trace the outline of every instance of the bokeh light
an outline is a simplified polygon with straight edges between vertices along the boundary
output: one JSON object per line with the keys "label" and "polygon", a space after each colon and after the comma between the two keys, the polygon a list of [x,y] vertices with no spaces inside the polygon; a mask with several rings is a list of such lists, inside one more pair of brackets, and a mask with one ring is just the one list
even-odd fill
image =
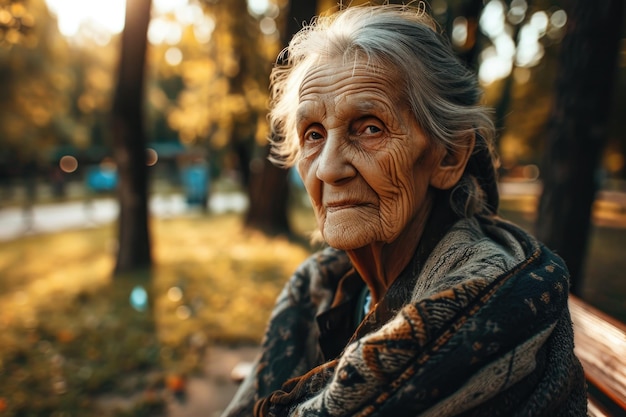
{"label": "bokeh light", "polygon": [[207,43],[210,41],[216,25],[214,19],[207,15],[202,15],[201,20],[194,25],[193,30],[194,35],[196,39],[199,43]]}
{"label": "bokeh light", "polygon": [[153,11],[158,14],[163,14],[183,8],[188,5],[189,1],[187,0],[153,0],[152,3]]}
{"label": "bokeh light", "polygon": [[183,35],[183,28],[181,24],[177,22],[171,22],[166,33],[165,32],[164,41],[169,45],[176,45],[180,43]]}
{"label": "bokeh light", "polygon": [[149,166],[155,166],[158,161],[158,154],[155,150],[151,148],[147,148],[146,151],[146,165]]}
{"label": "bokeh light", "polygon": [[537,65],[544,54],[544,48],[539,42],[539,40],[542,35],[539,29],[531,23],[522,27],[519,38],[517,49],[517,53],[515,59],[516,65],[523,67],[531,67]]}
{"label": "bokeh light", "polygon": [[181,300],[183,296],[183,293],[180,287],[174,286],[169,289],[167,293],[168,298],[173,302],[177,302]]}
{"label": "bokeh light", "polygon": [[248,9],[250,13],[257,16],[261,16],[265,14],[268,9],[269,9],[270,5],[268,0],[249,0],[247,1],[248,5]]}
{"label": "bokeh light", "polygon": [[454,20],[453,25],[452,36],[452,40],[454,44],[460,46],[464,46],[467,41],[468,35],[468,20],[464,17],[458,17]]}
{"label": "bokeh light", "polygon": [[159,44],[165,42],[166,35],[168,31],[170,26],[170,22],[166,19],[162,18],[153,18],[149,26],[148,33],[147,32],[148,39],[151,44]]}
{"label": "bokeh light", "polygon": [[538,179],[540,175],[540,171],[539,167],[535,164],[531,164],[524,166],[522,170],[522,173],[525,179],[529,180],[534,181]]}
{"label": "bokeh light", "polygon": [[510,23],[516,25],[521,23],[524,19],[528,5],[525,0],[513,0],[510,5],[509,10],[507,14],[507,18]]}
{"label": "bokeh light", "polygon": [[277,32],[277,27],[274,19],[268,17],[264,17],[259,23],[261,32],[265,35],[271,35]]}
{"label": "bokeh light", "polygon": [[484,8],[480,20],[480,27],[485,34],[491,38],[495,38],[505,31],[504,6],[501,1],[489,1]]}
{"label": "bokeh light", "polygon": [[59,161],[59,166],[62,171],[66,173],[71,173],[76,171],[78,167],[78,161],[74,156],[68,155],[64,155],[66,156],[61,157]]}
{"label": "bokeh light", "polygon": [[563,28],[565,25],[567,21],[567,15],[565,11],[563,10],[558,10],[551,14],[550,19],[550,24],[556,28]]}
{"label": "bokeh light", "polygon": [[183,56],[182,52],[179,48],[175,47],[169,47],[165,53],[165,59],[168,64],[172,66],[176,66],[180,64],[183,60]]}
{"label": "bokeh light", "polygon": [[131,292],[129,299],[131,306],[136,310],[140,312],[146,311],[148,304],[148,295],[146,290],[141,286],[135,286]]}
{"label": "bokeh light", "polygon": [[[526,0],[513,0],[507,10],[506,4],[500,0],[491,0],[485,5],[480,20],[480,30],[492,41],[492,46],[485,48],[481,55],[481,64],[479,70],[479,77],[483,83],[488,84],[508,76],[515,66],[529,68],[537,65],[545,54],[544,47],[540,41],[546,34],[552,38],[557,38],[566,20],[566,13],[562,10],[557,10],[549,16],[546,12],[542,11],[535,12],[529,19],[526,18],[528,6]],[[514,25],[522,25],[517,39],[513,39]]]}

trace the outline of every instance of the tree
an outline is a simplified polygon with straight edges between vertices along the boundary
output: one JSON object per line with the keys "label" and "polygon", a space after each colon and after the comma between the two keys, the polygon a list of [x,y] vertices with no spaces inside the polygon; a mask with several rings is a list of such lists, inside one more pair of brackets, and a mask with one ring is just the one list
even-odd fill
{"label": "tree", "polygon": [[118,228],[119,238],[117,260],[115,270],[117,274],[151,266],[152,262],[148,221],[148,172],[146,164],[145,146],[146,142],[143,120],[144,71],[147,46],[147,31],[150,19],[151,0],[128,0],[126,6],[125,27],[122,34],[121,45],[121,54],[118,71],[118,80],[114,95],[111,117],[113,152],[119,174],[118,191],[120,210]]}
{"label": "tree", "polygon": [[[2,17],[0,20],[0,47],[10,47],[22,43],[30,37],[35,21],[32,14],[27,10],[25,2],[21,0],[14,0],[10,3],[5,1],[0,4],[0,10],[2,13]],[[39,7],[38,3],[36,6]]]}
{"label": "tree", "polygon": [[3,16],[0,23],[0,114],[0,161],[12,164],[42,161],[54,143],[55,137],[60,135],[57,121],[67,115],[69,106],[66,92],[63,87],[67,80],[67,47],[52,20],[43,1],[31,1],[28,8],[21,2],[15,2],[10,5],[0,7],[0,12]]}
{"label": "tree", "polygon": [[[249,192],[249,199],[250,205],[245,217],[245,226],[259,230],[271,235],[284,234],[290,234],[291,230],[288,218],[288,201],[289,197],[288,170],[278,168],[268,161],[269,147],[266,147],[263,156],[250,179]],[[297,1],[292,0],[288,6],[289,10],[286,19],[287,27],[281,38],[281,44],[287,45],[292,36],[302,27],[302,23],[310,21],[317,11],[317,0]]]}
{"label": "tree", "polygon": [[623,0],[601,0],[592,3],[584,0],[568,0],[564,7],[568,16],[568,25],[561,47],[559,75],[555,85],[555,96],[547,128],[548,141],[543,162],[542,175],[544,189],[540,199],[536,227],[536,236],[563,257],[569,267],[571,276],[571,292],[580,296],[584,261],[590,226],[591,208],[598,188],[597,173],[602,151],[607,141],[608,122],[615,76],[623,8]]}

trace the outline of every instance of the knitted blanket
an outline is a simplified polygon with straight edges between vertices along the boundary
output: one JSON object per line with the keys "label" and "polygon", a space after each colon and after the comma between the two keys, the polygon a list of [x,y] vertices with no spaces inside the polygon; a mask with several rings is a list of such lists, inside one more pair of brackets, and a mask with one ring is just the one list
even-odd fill
{"label": "knitted blanket", "polygon": [[561,259],[519,228],[493,217],[459,220],[434,248],[423,265],[411,264],[392,285],[381,302],[363,321],[341,354],[335,358],[325,359],[319,347],[316,316],[330,307],[339,278],[350,272],[351,266],[344,252],[328,248],[314,255],[298,269],[279,297],[268,327],[261,356],[254,370],[222,416],[586,416],[586,390],[581,366],[573,352],[573,335],[567,303],[568,273]]}

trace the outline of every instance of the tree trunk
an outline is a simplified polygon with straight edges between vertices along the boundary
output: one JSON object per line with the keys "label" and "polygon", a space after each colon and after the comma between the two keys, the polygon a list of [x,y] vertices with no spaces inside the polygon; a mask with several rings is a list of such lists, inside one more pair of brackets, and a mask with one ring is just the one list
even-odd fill
{"label": "tree trunk", "polygon": [[[245,217],[245,227],[260,230],[269,235],[290,234],[291,229],[288,217],[289,188],[288,183],[288,171],[276,167],[267,160],[269,149],[265,149],[262,161],[258,161],[257,168],[252,170],[248,192],[250,205]],[[289,11],[286,19],[287,27],[281,42],[286,46],[293,35],[302,27],[302,22],[309,22],[317,12],[317,1],[313,0],[300,1],[290,0]]]}
{"label": "tree trunk", "polygon": [[145,67],[147,44],[147,31],[150,19],[151,0],[128,0],[126,6],[125,28],[122,34],[121,55],[118,72],[118,82],[113,100],[112,115],[112,129],[113,151],[119,175],[118,194],[120,210],[118,224],[118,250],[115,271],[116,275],[138,269],[150,267],[152,262],[148,221],[148,174],[145,151],[146,141],[143,120],[144,68]]}
{"label": "tree trunk", "polygon": [[577,295],[581,295],[581,285],[590,226],[591,208],[599,185],[596,179],[601,153],[607,141],[608,123],[617,61],[623,0],[601,0],[594,2],[583,0],[568,0],[565,9],[568,15],[567,31],[561,46],[560,71],[556,83],[555,97],[547,129],[548,142],[543,163],[542,174],[544,189],[540,199],[536,229],[537,237],[554,250],[567,262],[571,275],[571,291]]}
{"label": "tree trunk", "polygon": [[270,236],[291,234],[291,228],[288,217],[288,204],[289,192],[287,170],[279,168],[268,162],[267,155],[262,160],[257,169],[252,169],[248,192],[250,205],[245,217],[245,227],[259,230]]}

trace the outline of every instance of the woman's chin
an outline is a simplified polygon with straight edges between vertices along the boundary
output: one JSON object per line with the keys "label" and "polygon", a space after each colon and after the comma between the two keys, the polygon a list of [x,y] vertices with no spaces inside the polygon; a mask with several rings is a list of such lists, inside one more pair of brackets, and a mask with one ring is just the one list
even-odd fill
{"label": "woman's chin", "polygon": [[326,231],[321,232],[324,240],[328,245],[336,249],[343,250],[354,250],[366,246],[376,239],[369,238],[356,233],[352,233],[345,231],[338,230]]}

